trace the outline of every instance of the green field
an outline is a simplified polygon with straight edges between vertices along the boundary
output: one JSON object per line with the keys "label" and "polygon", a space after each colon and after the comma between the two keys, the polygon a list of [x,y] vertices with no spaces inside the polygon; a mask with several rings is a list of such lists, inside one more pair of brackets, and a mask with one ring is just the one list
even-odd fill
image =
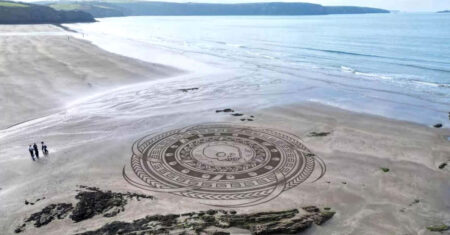
{"label": "green field", "polygon": [[56,10],[80,10],[92,8],[94,7],[106,9],[114,9],[112,8],[107,6],[99,5],[88,5],[76,4],[72,4],[66,3],[68,4],[62,3],[58,3],[49,5],[51,7]]}
{"label": "green field", "polygon": [[8,2],[1,2],[0,0],[0,7],[30,7],[27,5],[18,3]]}
{"label": "green field", "polygon": [[72,10],[79,10],[83,7],[79,4],[61,4],[57,3],[59,4],[54,4],[48,5],[51,7],[55,9],[56,10],[67,10],[65,11]]}

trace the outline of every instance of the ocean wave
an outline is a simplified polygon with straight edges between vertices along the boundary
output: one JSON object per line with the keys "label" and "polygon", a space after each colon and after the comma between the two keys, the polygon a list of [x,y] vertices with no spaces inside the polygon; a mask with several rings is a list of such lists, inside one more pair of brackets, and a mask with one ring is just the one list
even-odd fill
{"label": "ocean wave", "polygon": [[233,43],[229,43],[222,41],[215,41],[205,40],[205,41],[214,43],[222,45],[224,45],[237,48],[248,48],[245,45]]}
{"label": "ocean wave", "polygon": [[[391,60],[396,64],[411,67],[415,67],[423,69],[433,70],[443,72],[450,72],[449,70],[439,68],[422,66],[418,65],[401,63],[400,61],[404,62],[406,61],[422,63],[429,63],[438,64],[446,66],[450,65],[450,62],[443,60],[431,60],[430,58],[424,59],[414,58],[408,57],[388,56],[372,54],[358,53],[346,51],[326,49],[315,48],[311,47],[306,47],[286,45],[275,43],[271,41],[265,41],[264,44],[268,46],[292,49],[296,49],[321,52],[336,54],[358,56],[372,58],[386,59]],[[393,61],[398,61],[396,62]]]}
{"label": "ocean wave", "polygon": [[388,80],[392,80],[395,78],[389,75],[373,73],[367,73],[359,72],[355,71],[354,74],[357,75],[367,77],[381,79]]}
{"label": "ocean wave", "polygon": [[344,66],[339,67],[341,68],[341,71],[345,72],[354,73],[355,71],[353,68]]}
{"label": "ocean wave", "polygon": [[368,73],[356,71],[356,70],[350,67],[342,66],[340,67],[342,72],[351,73],[356,75],[361,76],[372,78],[377,78],[387,80],[391,80],[394,78],[390,75],[382,74],[372,73]]}
{"label": "ocean wave", "polygon": [[450,88],[450,84],[437,83],[421,81],[413,80],[415,81],[411,81],[417,84],[423,85],[426,86],[436,87],[443,88]]}
{"label": "ocean wave", "polygon": [[401,84],[407,84],[417,86],[435,87],[438,88],[450,88],[450,84],[433,82],[428,81],[418,80],[417,76],[408,75],[402,74],[387,74],[371,73],[359,72],[356,70],[350,67],[345,66],[341,66],[340,68],[342,72],[349,73],[351,73],[358,76],[373,79],[393,80],[394,81]]}

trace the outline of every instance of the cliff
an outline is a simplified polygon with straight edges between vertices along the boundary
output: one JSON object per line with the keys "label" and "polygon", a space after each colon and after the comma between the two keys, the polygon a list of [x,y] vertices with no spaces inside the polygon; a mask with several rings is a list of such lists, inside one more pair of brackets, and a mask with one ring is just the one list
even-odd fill
{"label": "cliff", "polygon": [[87,22],[94,22],[95,20],[91,14],[84,12],[76,10],[72,11],[58,11],[52,8],[51,7],[33,4],[23,3],[4,1],[0,1],[0,24],[28,24],[51,23],[57,23],[55,24],[64,23]]}

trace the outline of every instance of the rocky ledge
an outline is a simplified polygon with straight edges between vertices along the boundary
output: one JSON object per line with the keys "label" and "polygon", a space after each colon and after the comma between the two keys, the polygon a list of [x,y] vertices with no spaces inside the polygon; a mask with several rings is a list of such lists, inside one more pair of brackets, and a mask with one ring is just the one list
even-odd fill
{"label": "rocky ledge", "polygon": [[79,222],[93,217],[96,215],[102,215],[105,217],[112,217],[125,210],[124,206],[127,204],[129,199],[135,199],[139,201],[141,198],[152,199],[152,196],[130,193],[120,193],[108,191],[103,191],[95,187],[79,186],[80,189],[75,197],[78,201],[74,208],[72,203],[67,203],[51,204],[42,209],[41,211],[34,213],[28,218],[21,225],[16,228],[15,232],[19,233],[24,231],[27,225],[33,223],[35,227],[40,227],[48,224],[54,220],[59,219],[65,219],[71,211],[70,219],[71,218],[73,222]]}
{"label": "rocky ledge", "polygon": [[237,214],[236,211],[218,210],[212,210],[188,213],[178,215],[174,214],[164,215],[156,215],[150,216],[130,222],[124,222],[116,221],[105,225],[97,230],[81,233],[78,235],[93,235],[100,234],[104,235],[125,234],[173,234],[199,234],[215,228],[212,234],[230,234],[228,228],[239,228],[248,230],[253,234],[292,234],[302,232],[314,225],[321,225],[334,216],[335,212],[329,210],[329,208],[322,210],[314,206],[304,207],[301,211],[297,209],[273,212],[264,212],[249,214]]}
{"label": "rocky ledge", "polygon": [[[328,207],[321,209],[312,205],[299,209],[280,211],[261,212],[249,214],[239,214],[233,210],[213,210],[194,212],[181,214],[153,215],[138,219],[131,222],[115,221],[104,225],[96,230],[81,232],[80,235],[89,235],[100,234],[104,235],[121,234],[173,234],[197,234],[201,233],[222,234],[230,234],[230,228],[246,229],[253,234],[292,234],[302,232],[314,225],[321,225],[334,216],[334,212]],[[122,212],[130,199],[140,200],[141,199],[153,199],[153,196],[131,193],[121,193],[101,190],[95,187],[79,186],[76,196],[77,202],[75,206],[71,203],[50,204],[38,212],[34,213],[15,229],[15,233],[25,232],[26,227],[31,224],[38,228],[46,225],[55,220],[71,219],[73,224],[90,219],[97,215],[105,217],[113,217]]]}

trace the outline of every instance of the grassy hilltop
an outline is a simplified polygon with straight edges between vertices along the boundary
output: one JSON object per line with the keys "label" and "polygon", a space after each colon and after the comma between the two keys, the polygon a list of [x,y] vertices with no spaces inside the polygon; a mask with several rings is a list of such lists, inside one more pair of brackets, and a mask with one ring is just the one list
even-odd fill
{"label": "grassy hilltop", "polygon": [[47,6],[25,3],[14,2],[8,1],[0,1],[0,24],[27,24],[50,23],[61,23],[84,22],[94,22],[95,20],[92,15],[86,12],[76,10],[64,11],[58,11],[52,8]]}

